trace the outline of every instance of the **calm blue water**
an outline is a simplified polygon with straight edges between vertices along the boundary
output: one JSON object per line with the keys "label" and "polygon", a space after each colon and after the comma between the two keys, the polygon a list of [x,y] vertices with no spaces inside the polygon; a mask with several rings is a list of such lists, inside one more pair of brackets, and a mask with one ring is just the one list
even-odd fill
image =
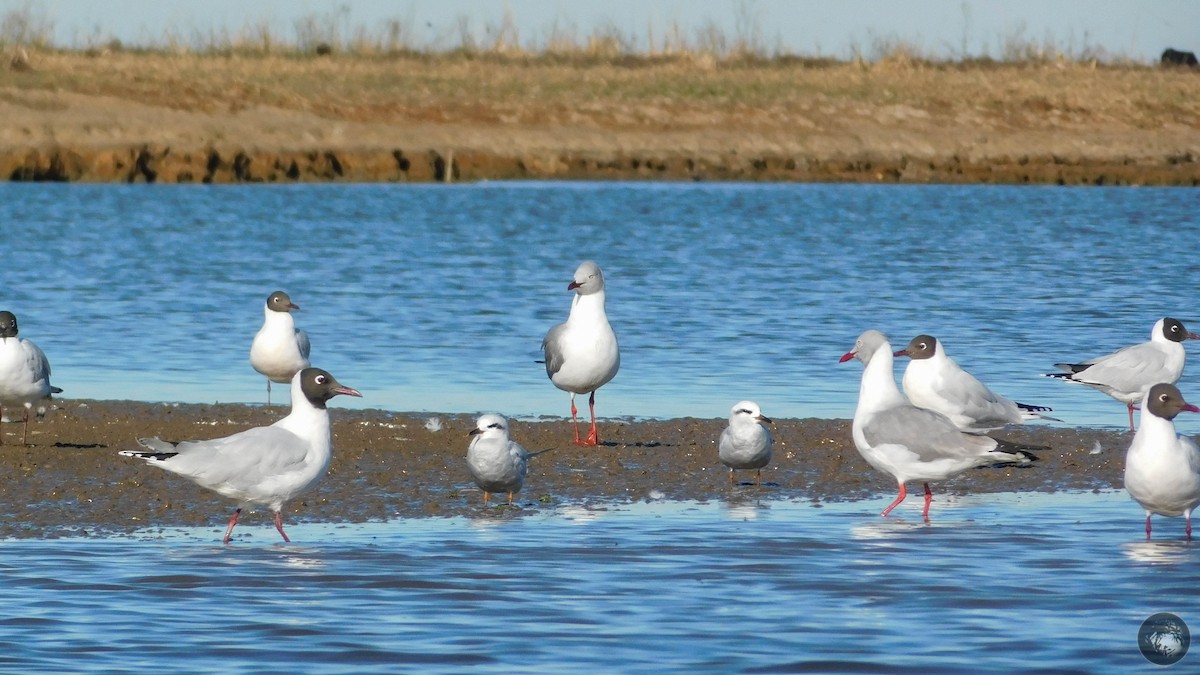
{"label": "calm blue water", "polygon": [[823,505],[770,500],[551,507],[509,517],[482,512],[478,519],[423,519],[351,526],[295,523],[289,530],[297,544],[283,545],[268,528],[249,528],[232,547],[219,545],[220,529],[151,531],[131,538],[0,541],[0,670],[15,672],[126,670],[164,672],[560,672],[583,669],[604,672],[742,672],[771,671],[959,673],[968,671],[1123,672],[1152,668],[1137,651],[1137,627],[1151,614],[1169,610],[1200,629],[1200,547],[1185,545],[1179,519],[1158,521],[1158,541],[1144,542],[1139,511],[1122,493],[940,497],[932,525],[920,524],[918,500],[910,500],[893,519],[878,518],[876,502]]}
{"label": "calm blue water", "polygon": [[[65,397],[184,401],[264,401],[264,381],[248,365],[248,349],[269,291],[284,288],[303,309],[296,319],[312,338],[314,362],[365,394],[350,405],[408,411],[463,412],[494,410],[511,415],[566,415],[567,396],[550,385],[537,359],[543,333],[567,315],[571,297],[565,287],[580,259],[595,258],[607,273],[610,316],[622,345],[622,370],[598,395],[598,413],[610,417],[724,417],[733,401],[752,397],[773,417],[852,417],[861,368],[836,362],[865,327],[882,328],[900,345],[920,332],[939,336],[952,356],[999,392],[1019,400],[1053,406],[1067,425],[1125,425],[1124,408],[1099,393],[1039,377],[1058,361],[1093,356],[1146,338],[1154,321],[1167,314],[1200,331],[1196,302],[1200,263],[1193,250],[1200,228],[1197,191],[1184,189],[957,186],[504,183],[448,186],[345,185],[235,186],[0,185],[0,210],[6,262],[0,269],[3,306],[18,314],[23,334],[45,349]],[[1182,378],[1182,391],[1200,392],[1194,367]]]}
{"label": "calm blue water", "polygon": [[[577,183],[435,186],[137,187],[0,184],[5,264],[0,265],[1,305],[19,315],[23,334],[46,349],[65,398],[262,402],[266,392],[246,358],[268,292],[285,288],[303,308],[297,319],[313,340],[314,361],[366,396],[337,403],[395,410],[562,416],[568,403],[535,362],[543,333],[568,314],[570,274],[584,257],[601,262],[609,282],[609,314],[622,343],[622,371],[597,397],[600,415],[612,417],[723,417],[738,398],[753,398],[773,417],[851,417],[861,369],[836,361],[865,327],[883,328],[898,344],[923,331],[940,337],[952,355],[1003,394],[1054,407],[1066,425],[1124,426],[1124,408],[1100,394],[1037,377],[1056,361],[1090,356],[1145,339],[1155,319],[1172,314],[1197,331],[1197,191],[1180,189]],[[1147,666],[1135,648],[1138,625],[1156,611],[1174,611],[1199,630],[1200,549],[1180,542],[1182,523],[1160,518],[1154,543],[1142,541],[1142,512],[1121,493],[939,497],[933,524],[921,525],[913,498],[889,520],[875,515],[888,499],[817,506],[736,492],[709,503],[568,504],[469,519],[426,518],[359,525],[294,524],[294,545],[280,545],[269,527],[250,528],[228,547],[214,529],[147,531],[135,536],[0,541],[0,671],[75,670],[335,672],[395,671],[554,672],[583,667],[606,672],[813,670],[920,672],[1035,669],[1127,672]],[[1200,398],[1195,369],[1185,372],[1180,388]]]}

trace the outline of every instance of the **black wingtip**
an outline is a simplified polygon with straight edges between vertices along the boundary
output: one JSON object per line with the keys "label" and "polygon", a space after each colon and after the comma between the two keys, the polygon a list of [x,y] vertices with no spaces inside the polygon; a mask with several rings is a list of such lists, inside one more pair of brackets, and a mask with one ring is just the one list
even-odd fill
{"label": "black wingtip", "polygon": [[168,452],[142,452],[128,451],[126,452],[118,453],[126,456],[139,458],[147,460],[162,461],[169,459],[179,454],[180,453]]}
{"label": "black wingtip", "polygon": [[1027,404],[1019,402],[1015,402],[1018,408],[1024,411],[1040,413],[1041,412],[1052,412],[1053,409],[1049,407]]}
{"label": "black wingtip", "polygon": [[1023,459],[1027,461],[1021,463],[1023,464],[1027,462],[1030,463],[1034,462],[1039,461],[1039,457],[1032,453],[1025,450],[1016,450],[1012,453],[1019,456]]}
{"label": "black wingtip", "polygon": [[1089,363],[1083,364],[1057,363],[1054,366],[1066,372],[1067,376],[1081,372],[1094,365]]}

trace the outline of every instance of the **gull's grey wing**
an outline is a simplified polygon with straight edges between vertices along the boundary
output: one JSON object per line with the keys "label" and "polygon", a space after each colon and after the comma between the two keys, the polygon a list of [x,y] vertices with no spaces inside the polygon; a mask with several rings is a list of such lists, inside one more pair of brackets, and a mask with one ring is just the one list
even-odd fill
{"label": "gull's grey wing", "polygon": [[564,355],[562,350],[560,341],[565,331],[565,323],[554,326],[547,334],[543,340],[542,347],[545,357],[545,363],[547,376],[551,377],[561,369],[564,361]]}
{"label": "gull's grey wing", "polygon": [[998,443],[989,437],[963,433],[947,418],[939,413],[906,404],[883,411],[871,417],[863,429],[864,436],[872,447],[885,444],[902,445],[924,462],[932,462],[941,459],[961,459],[965,457],[978,456],[995,448]]}
{"label": "gull's grey wing", "polygon": [[297,346],[302,357],[307,360],[310,356],[310,342],[307,334],[303,331],[297,330],[296,333]]}
{"label": "gull's grey wing", "polygon": [[991,390],[971,375],[963,371],[963,375],[970,380],[965,379],[960,382],[961,403],[964,414],[981,423],[988,425],[998,422],[1001,427],[1005,424],[1019,421],[1021,417],[1019,409],[1015,403]]}
{"label": "gull's grey wing", "polygon": [[1126,347],[1113,353],[1083,363],[1086,367],[1071,375],[1071,379],[1082,383],[1104,385],[1119,391],[1135,391],[1146,385],[1171,379],[1166,371],[1167,354],[1151,342]]}
{"label": "gull's grey wing", "polygon": [[35,381],[48,380],[51,373],[50,365],[47,358],[42,350],[34,343],[27,339],[21,340],[27,366],[34,375]]}
{"label": "gull's grey wing", "polygon": [[239,488],[249,488],[258,485],[264,476],[278,475],[303,466],[309,444],[292,432],[276,426],[252,428],[227,437],[203,441],[185,441],[174,446],[175,457],[154,464],[175,473],[189,477],[201,485],[209,487],[228,486]]}

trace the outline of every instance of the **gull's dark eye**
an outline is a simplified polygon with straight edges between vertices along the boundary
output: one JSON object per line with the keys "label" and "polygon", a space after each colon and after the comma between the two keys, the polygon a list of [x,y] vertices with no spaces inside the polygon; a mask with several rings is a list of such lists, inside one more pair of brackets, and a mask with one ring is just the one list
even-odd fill
{"label": "gull's dark eye", "polygon": [[323,375],[319,375],[315,378],[315,382],[318,384],[324,384],[326,383],[326,379]]}
{"label": "gull's dark eye", "polygon": [[1159,396],[1160,401],[1165,403],[1170,399],[1169,395],[1165,394]]}

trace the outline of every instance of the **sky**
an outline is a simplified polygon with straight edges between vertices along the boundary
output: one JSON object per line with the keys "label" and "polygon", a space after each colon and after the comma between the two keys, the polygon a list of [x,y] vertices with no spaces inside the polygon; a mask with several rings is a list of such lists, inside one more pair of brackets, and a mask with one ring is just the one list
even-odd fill
{"label": "sky", "polygon": [[336,17],[351,29],[379,30],[387,20],[400,20],[418,45],[456,44],[464,20],[478,37],[484,37],[486,27],[499,25],[507,10],[514,19],[522,47],[541,47],[555,24],[584,39],[599,27],[613,27],[644,42],[649,33],[660,39],[670,25],[678,26],[683,34],[692,38],[704,26],[716,26],[732,39],[740,26],[755,29],[758,44],[767,49],[805,56],[851,58],[857,54],[871,58],[873,45],[892,43],[915,46],[921,55],[955,59],[963,55],[1003,57],[1005,41],[1053,45],[1071,57],[1099,49],[1102,56],[1155,62],[1166,46],[1200,52],[1200,0],[607,0],[603,3],[562,0],[251,0],[39,0],[0,0],[3,13],[26,8],[52,22],[56,43],[67,46],[98,44],[115,37],[127,45],[161,43],[168,32],[184,37],[225,32],[232,35],[247,27],[267,25],[273,35],[289,42],[295,41],[297,19]]}

